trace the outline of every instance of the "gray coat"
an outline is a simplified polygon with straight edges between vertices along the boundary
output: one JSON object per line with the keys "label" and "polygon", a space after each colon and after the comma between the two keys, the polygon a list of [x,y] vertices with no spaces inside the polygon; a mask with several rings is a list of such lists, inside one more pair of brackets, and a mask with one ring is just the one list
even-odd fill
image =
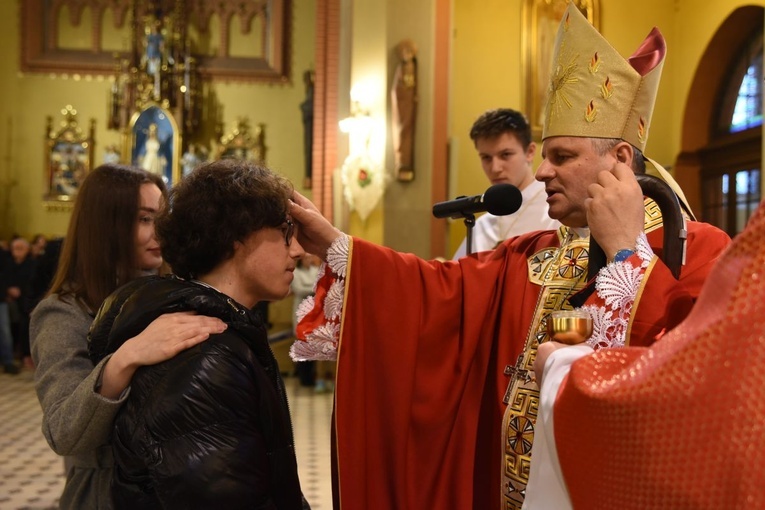
{"label": "gray coat", "polygon": [[36,390],[43,412],[42,431],[53,451],[65,457],[67,480],[60,502],[61,509],[112,509],[110,493],[113,460],[110,443],[115,415],[128,396],[129,388],[117,401],[100,396],[95,389],[108,356],[94,367],[88,355],[87,333],[94,317],[87,308],[68,297],[61,301],[56,294],[40,302],[32,313],[30,327],[31,352],[35,365]]}

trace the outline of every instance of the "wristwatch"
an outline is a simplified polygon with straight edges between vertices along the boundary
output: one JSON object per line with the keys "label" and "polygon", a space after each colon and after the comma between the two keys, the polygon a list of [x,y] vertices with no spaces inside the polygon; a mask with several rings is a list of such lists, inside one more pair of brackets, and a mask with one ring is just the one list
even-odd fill
{"label": "wristwatch", "polygon": [[623,262],[625,261],[631,256],[635,253],[635,250],[629,249],[622,249],[618,251],[617,252],[613,258],[613,262]]}

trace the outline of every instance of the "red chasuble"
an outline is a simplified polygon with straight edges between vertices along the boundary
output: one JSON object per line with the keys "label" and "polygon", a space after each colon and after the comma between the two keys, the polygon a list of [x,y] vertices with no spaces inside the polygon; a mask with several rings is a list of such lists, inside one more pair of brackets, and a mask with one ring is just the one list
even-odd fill
{"label": "red chasuble", "polygon": [[[502,401],[509,379],[502,370],[515,362],[524,345],[541,287],[530,282],[531,260],[539,251],[560,246],[560,233],[548,231],[528,234],[508,240],[493,251],[476,254],[456,261],[429,262],[354,238],[348,264],[338,355],[335,413],[334,460],[335,508],[343,510],[464,509],[488,510],[500,508],[501,428],[505,406]],[[713,262],[730,240],[723,232],[704,224],[689,222],[687,263],[677,283],[660,260],[653,262],[645,276],[632,330],[645,338],[674,326],[684,318]],[[655,251],[661,254],[661,228],[647,236]]]}

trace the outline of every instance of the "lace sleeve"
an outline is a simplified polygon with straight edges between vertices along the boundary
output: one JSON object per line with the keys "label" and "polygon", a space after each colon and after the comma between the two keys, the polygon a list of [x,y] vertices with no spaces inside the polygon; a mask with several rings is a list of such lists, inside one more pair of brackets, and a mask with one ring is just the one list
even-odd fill
{"label": "lace sleeve", "polygon": [[308,297],[301,302],[297,310],[297,341],[290,347],[290,356],[295,361],[324,360],[336,360],[345,287],[345,279],[350,247],[350,237],[342,233],[331,245],[327,252],[327,262],[321,266],[314,289],[316,295]]}
{"label": "lace sleeve", "polygon": [[596,350],[607,347],[624,347],[630,315],[636,297],[647,268],[654,255],[649,243],[645,234],[641,232],[638,236],[635,253],[623,262],[612,262],[600,270],[596,278],[596,296],[593,303],[581,307],[590,314],[593,320],[593,333],[587,343]]}

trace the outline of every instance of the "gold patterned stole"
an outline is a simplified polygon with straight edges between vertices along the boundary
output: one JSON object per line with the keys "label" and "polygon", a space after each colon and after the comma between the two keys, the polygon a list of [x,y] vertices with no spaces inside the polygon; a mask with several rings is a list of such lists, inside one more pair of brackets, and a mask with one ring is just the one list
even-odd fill
{"label": "gold patterned stole", "polygon": [[546,323],[551,311],[571,309],[567,299],[586,284],[589,242],[589,237],[581,238],[572,230],[563,227],[559,231],[560,248],[546,248],[536,253],[527,261],[529,280],[541,286],[534,317],[531,324],[525,346],[515,365],[506,367],[505,374],[512,376],[505,397],[506,409],[503,422],[502,508],[506,510],[522,508],[528,479],[535,423],[538,409],[539,390],[533,378],[533,365],[538,345],[547,339]]}
{"label": "gold patterned stole", "polygon": [[[521,509],[529,476],[532,447],[539,400],[539,389],[533,377],[533,365],[539,344],[548,339],[546,322],[552,311],[573,309],[567,299],[586,285],[586,276],[589,259],[589,236],[583,238],[567,227],[561,227],[558,232],[560,248],[546,248],[536,253],[527,260],[529,281],[540,285],[541,289],[523,352],[518,358],[514,366],[508,365],[503,372],[511,378],[503,401],[507,404],[502,427],[502,510]],[[660,211],[653,200],[645,199],[645,233],[661,227],[662,223]]]}

